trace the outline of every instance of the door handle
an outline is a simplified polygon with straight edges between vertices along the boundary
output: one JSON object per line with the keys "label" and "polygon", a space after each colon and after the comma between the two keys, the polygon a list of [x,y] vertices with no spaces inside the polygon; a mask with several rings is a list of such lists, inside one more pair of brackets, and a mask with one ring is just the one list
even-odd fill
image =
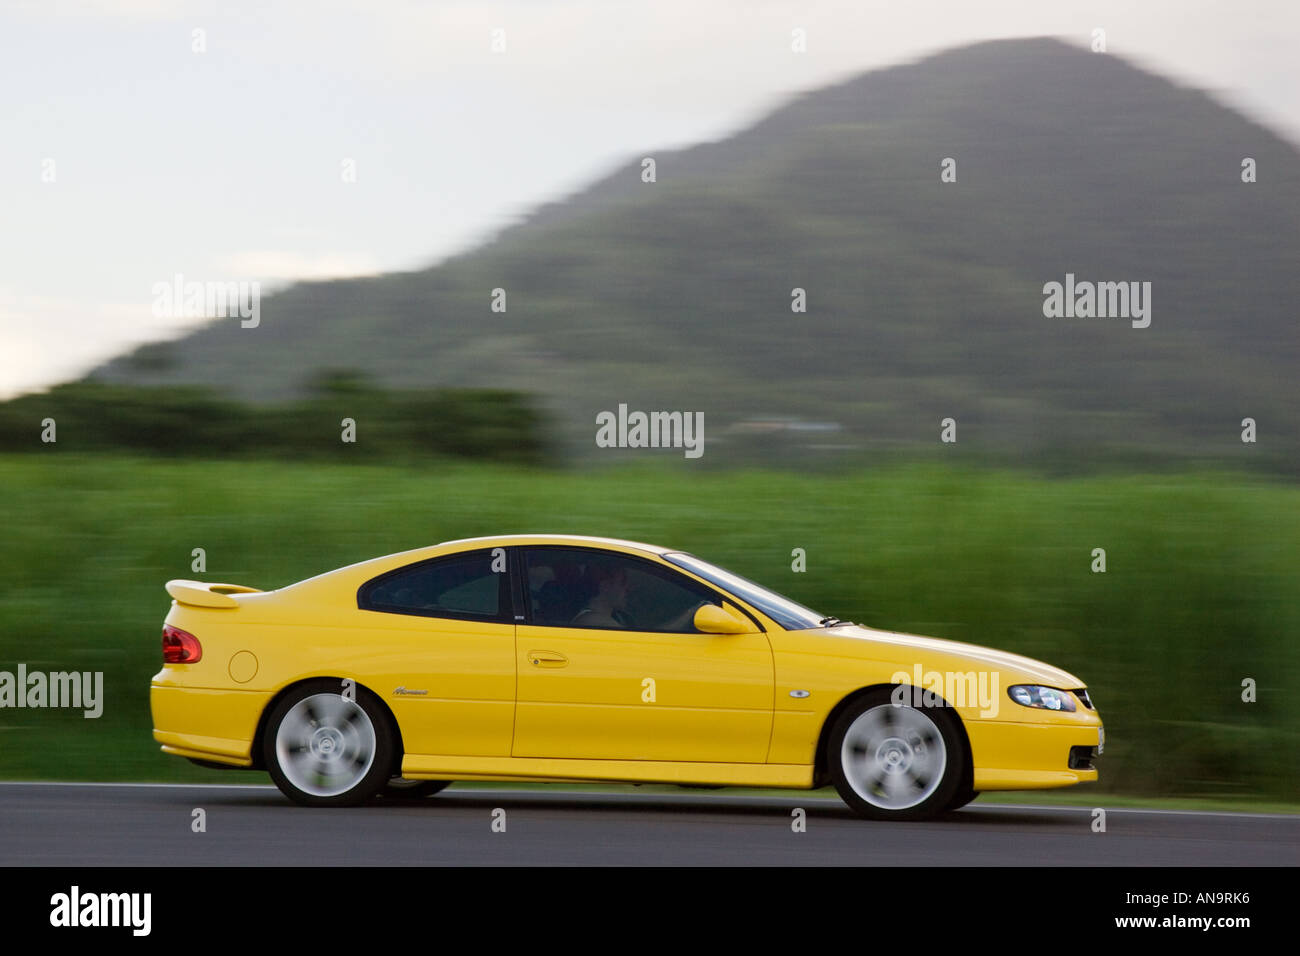
{"label": "door handle", "polygon": [[568,661],[567,657],[557,652],[545,650],[530,650],[527,655],[531,664],[540,667],[562,667],[567,665]]}

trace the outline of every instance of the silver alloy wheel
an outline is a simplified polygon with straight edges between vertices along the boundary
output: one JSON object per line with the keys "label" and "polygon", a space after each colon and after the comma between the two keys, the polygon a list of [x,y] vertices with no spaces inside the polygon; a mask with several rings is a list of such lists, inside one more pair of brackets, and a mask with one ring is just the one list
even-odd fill
{"label": "silver alloy wheel", "polygon": [[846,731],[842,742],[840,758],[844,777],[859,796],[873,806],[886,810],[904,810],[917,806],[931,796],[941,784],[947,764],[947,749],[941,731],[933,719],[922,710],[890,703],[871,707],[856,718]]}
{"label": "silver alloy wheel", "polygon": [[373,763],[377,746],[375,729],[368,715],[356,702],[337,694],[322,693],[309,696],[293,705],[280,722],[276,735],[276,755],[281,771],[291,784],[305,793],[320,797],[336,796],[351,790],[365,778]]}

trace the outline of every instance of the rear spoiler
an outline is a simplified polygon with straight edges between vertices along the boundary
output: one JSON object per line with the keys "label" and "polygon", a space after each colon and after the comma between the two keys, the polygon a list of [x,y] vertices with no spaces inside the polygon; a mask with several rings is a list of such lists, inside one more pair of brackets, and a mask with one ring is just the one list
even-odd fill
{"label": "rear spoiler", "polygon": [[260,593],[259,589],[239,585],[220,583],[207,583],[183,579],[175,579],[167,582],[165,588],[168,594],[179,603],[193,606],[230,609],[240,606],[231,594]]}

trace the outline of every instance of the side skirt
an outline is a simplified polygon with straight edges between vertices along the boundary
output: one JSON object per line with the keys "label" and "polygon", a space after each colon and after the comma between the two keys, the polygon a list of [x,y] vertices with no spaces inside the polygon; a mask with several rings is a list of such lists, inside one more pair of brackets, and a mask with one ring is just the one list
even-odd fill
{"label": "side skirt", "polygon": [[406,754],[402,764],[402,776],[413,779],[449,779],[603,781],[681,783],[763,787],[812,788],[813,767],[809,765],[789,765],[535,758],[481,757]]}

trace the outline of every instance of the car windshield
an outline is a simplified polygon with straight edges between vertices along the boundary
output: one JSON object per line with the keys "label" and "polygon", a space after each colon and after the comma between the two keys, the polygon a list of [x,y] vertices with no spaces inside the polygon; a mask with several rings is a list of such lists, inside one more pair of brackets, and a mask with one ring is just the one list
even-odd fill
{"label": "car windshield", "polygon": [[685,553],[677,552],[664,554],[664,559],[733,594],[759,610],[787,630],[800,630],[827,626],[828,622],[840,623],[801,605],[754,582]]}

